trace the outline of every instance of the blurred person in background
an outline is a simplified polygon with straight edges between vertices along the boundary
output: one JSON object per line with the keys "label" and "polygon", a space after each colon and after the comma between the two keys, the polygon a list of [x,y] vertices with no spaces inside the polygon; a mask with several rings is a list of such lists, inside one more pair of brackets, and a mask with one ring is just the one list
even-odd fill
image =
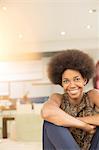
{"label": "blurred person in background", "polygon": [[94,88],[99,89],[99,59],[96,64],[95,73],[95,77],[94,75],[93,82]]}

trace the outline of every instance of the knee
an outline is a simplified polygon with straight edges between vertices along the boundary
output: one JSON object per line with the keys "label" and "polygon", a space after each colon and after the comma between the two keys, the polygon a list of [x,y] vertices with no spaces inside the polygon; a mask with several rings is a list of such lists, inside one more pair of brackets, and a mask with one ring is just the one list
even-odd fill
{"label": "knee", "polygon": [[43,126],[46,128],[47,126],[47,128],[52,126],[56,126],[54,124],[44,120]]}
{"label": "knee", "polygon": [[55,131],[53,130],[57,131],[55,130],[60,131],[58,130],[62,131],[60,130],[65,130],[65,133],[67,129],[68,131],[68,128],[61,126],[56,125],[47,121],[44,121],[43,127],[46,129],[49,129],[51,131]]}

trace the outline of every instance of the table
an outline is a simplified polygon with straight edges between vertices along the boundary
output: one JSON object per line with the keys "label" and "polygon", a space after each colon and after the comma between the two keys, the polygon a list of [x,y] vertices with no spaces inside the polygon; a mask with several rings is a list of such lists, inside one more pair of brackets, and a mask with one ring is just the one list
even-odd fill
{"label": "table", "polygon": [[16,105],[12,105],[10,106],[0,106],[0,111],[7,111],[10,110],[8,111],[12,110],[16,110]]}
{"label": "table", "polygon": [[4,116],[2,119],[2,134],[3,138],[7,138],[7,121],[11,121],[15,119],[15,117],[8,116]]}

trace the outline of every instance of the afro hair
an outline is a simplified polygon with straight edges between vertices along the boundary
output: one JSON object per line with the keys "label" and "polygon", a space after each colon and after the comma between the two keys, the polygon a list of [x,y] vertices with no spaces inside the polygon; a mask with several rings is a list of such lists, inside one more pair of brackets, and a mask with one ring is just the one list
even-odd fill
{"label": "afro hair", "polygon": [[87,84],[89,80],[89,79],[93,77],[95,68],[95,65],[93,59],[86,53],[80,50],[73,49],[69,49],[69,50],[64,51],[57,54],[52,57],[48,65],[48,76],[52,83],[62,85],[62,76],[63,72],[67,69],[72,69],[80,72],[82,76],[82,77],[87,79]]}

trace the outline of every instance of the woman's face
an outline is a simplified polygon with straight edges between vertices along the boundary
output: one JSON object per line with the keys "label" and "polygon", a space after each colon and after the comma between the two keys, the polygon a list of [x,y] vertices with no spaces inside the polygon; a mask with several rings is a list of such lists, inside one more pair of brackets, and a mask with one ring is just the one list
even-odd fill
{"label": "woman's face", "polygon": [[68,95],[71,100],[72,101],[76,103],[76,102],[80,103],[79,102],[81,99],[83,92],[84,85],[86,84],[87,80],[85,80],[79,72],[75,70],[69,69],[67,69],[62,75],[62,85],[64,89],[64,90]]}

